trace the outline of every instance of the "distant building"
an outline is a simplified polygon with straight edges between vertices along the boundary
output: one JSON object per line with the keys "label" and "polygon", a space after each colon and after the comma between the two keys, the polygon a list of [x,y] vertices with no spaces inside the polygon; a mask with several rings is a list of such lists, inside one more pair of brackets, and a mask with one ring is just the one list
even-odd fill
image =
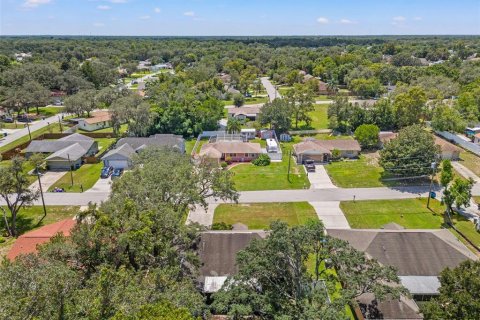
{"label": "distant building", "polygon": [[29,52],[30,53],[25,53],[21,52],[23,53],[15,53],[14,55],[16,60],[19,61],[19,62],[24,60],[25,59],[33,57],[31,56],[33,55]]}
{"label": "distant building", "polygon": [[79,119],[78,122],[78,128],[85,131],[89,131],[89,132],[111,127],[111,113],[108,111],[96,111],[98,112],[93,112],[89,118]]}

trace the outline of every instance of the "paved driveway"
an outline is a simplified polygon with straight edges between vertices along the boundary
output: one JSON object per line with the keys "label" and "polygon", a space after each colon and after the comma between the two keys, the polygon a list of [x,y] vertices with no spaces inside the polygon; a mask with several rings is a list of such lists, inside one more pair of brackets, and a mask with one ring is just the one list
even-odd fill
{"label": "paved driveway", "polygon": [[110,192],[111,188],[111,182],[112,184],[111,177],[108,178],[104,179],[99,178],[99,180],[95,183],[93,187],[86,191],[86,193],[101,193]]}
{"label": "paved driveway", "polygon": [[345,216],[340,208],[340,201],[321,201],[319,202],[308,202],[312,205],[316,212],[318,217],[323,223],[326,229],[351,229]]}
{"label": "paved driveway", "polygon": [[[41,182],[43,191],[45,192],[58,180],[64,175],[68,172],[66,171],[46,171],[40,178]],[[38,180],[36,181],[30,185],[30,189],[36,190],[40,189],[39,188]]]}
{"label": "paved driveway", "polygon": [[282,98],[280,94],[276,89],[273,84],[269,81],[268,77],[262,77],[261,80],[262,84],[265,88],[269,97],[269,100],[272,101],[277,98],[281,99]]}
{"label": "paved driveway", "polygon": [[215,208],[219,205],[217,204],[209,204],[207,210],[200,206],[198,206],[193,210],[190,211],[187,218],[187,224],[195,222],[200,223],[198,224],[208,227],[212,226]]}
{"label": "paved driveway", "polygon": [[464,177],[468,179],[468,178],[472,178],[475,182],[475,183],[479,183],[480,181],[480,177],[477,176],[477,175],[467,168],[460,163],[455,161],[451,161],[452,165],[456,171],[457,171]]}
{"label": "paved driveway", "polygon": [[326,189],[337,188],[332,182],[324,167],[324,165],[316,165],[315,168],[315,172],[308,172],[307,174],[311,185],[310,189]]}

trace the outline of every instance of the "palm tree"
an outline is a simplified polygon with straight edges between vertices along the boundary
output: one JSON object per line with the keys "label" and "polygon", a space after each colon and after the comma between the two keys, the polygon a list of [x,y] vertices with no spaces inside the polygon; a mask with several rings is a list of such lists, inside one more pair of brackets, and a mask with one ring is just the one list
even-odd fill
{"label": "palm tree", "polygon": [[230,133],[236,133],[241,131],[241,127],[242,125],[241,121],[237,119],[232,117],[233,118],[229,118],[227,124],[227,132]]}

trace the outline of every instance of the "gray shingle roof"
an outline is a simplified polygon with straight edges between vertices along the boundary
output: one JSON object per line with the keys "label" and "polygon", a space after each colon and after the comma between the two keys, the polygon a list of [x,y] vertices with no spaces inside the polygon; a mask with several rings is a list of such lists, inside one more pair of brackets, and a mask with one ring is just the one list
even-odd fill
{"label": "gray shingle roof", "polygon": [[84,150],[89,150],[95,141],[93,140],[81,140],[77,141],[73,140],[33,140],[25,150],[26,153],[51,153],[56,152],[72,145],[77,144],[81,145]]}
{"label": "gray shingle roof", "polygon": [[75,161],[79,159],[84,155],[87,153],[88,149],[86,149],[79,143],[75,143],[67,147],[57,151],[47,157],[46,160],[52,160],[56,159],[65,160]]}
{"label": "gray shingle roof", "polygon": [[116,148],[117,148],[127,143],[135,150],[142,148],[146,146],[169,147],[175,147],[179,149],[183,152],[184,150],[184,140],[182,136],[170,134],[158,134],[148,137],[129,137],[120,139],[116,144]]}
{"label": "gray shingle roof", "polygon": [[127,143],[124,143],[119,147],[111,150],[106,153],[102,158],[102,160],[108,159],[110,157],[116,155],[121,155],[125,157],[130,159],[132,154],[135,154],[135,150]]}

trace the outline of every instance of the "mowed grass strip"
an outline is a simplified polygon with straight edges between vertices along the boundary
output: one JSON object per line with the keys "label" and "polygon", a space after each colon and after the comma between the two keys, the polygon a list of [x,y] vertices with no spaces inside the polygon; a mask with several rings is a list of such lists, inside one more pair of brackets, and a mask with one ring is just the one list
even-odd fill
{"label": "mowed grass strip", "polygon": [[293,202],[289,203],[262,203],[240,204],[220,204],[215,210],[213,223],[218,223],[222,222],[229,224],[241,223],[248,226],[249,229],[268,229],[272,221],[278,220],[286,222],[291,226],[304,224],[309,220],[318,219],[314,208],[307,202]]}
{"label": "mowed grass strip", "polygon": [[314,105],[314,110],[308,113],[311,118],[310,126],[307,126],[303,120],[298,123],[298,129],[295,127],[295,123],[293,120],[292,128],[293,132],[295,130],[313,130],[328,129],[328,124],[329,124],[327,112],[328,110],[328,105]]}
{"label": "mowed grass strip", "polygon": [[65,189],[66,192],[82,192],[81,186],[83,186],[83,192],[89,189],[97,182],[100,177],[101,170],[103,166],[103,162],[100,162],[96,164],[86,164],[82,165],[78,170],[73,171],[73,179],[74,183],[72,187],[71,182],[71,177],[70,172],[66,172],[57,182],[48,189],[49,193],[51,191],[56,187]]}
{"label": "mowed grass strip", "polygon": [[349,201],[341,201],[340,207],[344,213],[351,227],[355,229],[379,229],[384,225],[393,222],[398,224],[408,229],[440,229],[443,225],[443,216],[444,208],[439,201],[431,199],[430,204],[431,210],[426,207],[427,198],[416,198],[414,199],[387,200]]}
{"label": "mowed grass strip", "polygon": [[384,169],[378,165],[375,161],[371,160],[364,155],[361,155],[359,159],[355,160],[333,162],[325,166],[326,171],[336,186],[344,188],[367,187],[381,187],[385,185],[381,180]]}
{"label": "mowed grass strip", "polygon": [[478,176],[480,176],[480,157],[477,156],[467,151],[463,151],[462,153],[461,151],[460,157],[461,161],[459,163],[465,166],[466,167]]}
{"label": "mowed grass strip", "polygon": [[[31,132],[32,139],[34,139],[45,133],[56,133],[60,132],[59,124],[57,123],[53,123],[40,129],[35,131]],[[14,148],[19,145],[24,143],[30,140],[29,136],[28,134],[8,144],[1,147],[0,148],[0,152],[3,152]]]}

